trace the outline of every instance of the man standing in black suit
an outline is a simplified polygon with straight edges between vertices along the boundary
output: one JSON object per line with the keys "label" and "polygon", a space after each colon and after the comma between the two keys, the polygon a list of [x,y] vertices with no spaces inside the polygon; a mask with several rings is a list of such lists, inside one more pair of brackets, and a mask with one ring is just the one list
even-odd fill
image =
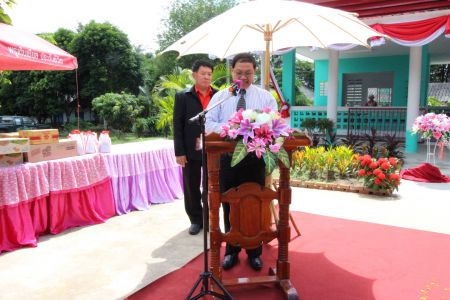
{"label": "man standing in black suit", "polygon": [[189,119],[193,117],[206,108],[213,94],[217,91],[211,87],[211,81],[213,69],[213,65],[209,62],[202,60],[198,60],[193,63],[192,74],[195,82],[194,86],[176,94],[175,98],[173,118],[175,156],[177,163],[183,167],[183,181],[185,210],[191,222],[189,232],[192,236],[198,234],[203,227],[201,196],[200,186],[201,182],[201,176],[202,158],[200,146],[200,139],[201,129],[199,124],[193,124],[189,123]]}

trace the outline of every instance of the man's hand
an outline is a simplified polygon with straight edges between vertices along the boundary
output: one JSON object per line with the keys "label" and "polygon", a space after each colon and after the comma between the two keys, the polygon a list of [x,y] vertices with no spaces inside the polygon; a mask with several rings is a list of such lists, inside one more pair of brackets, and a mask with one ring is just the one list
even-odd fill
{"label": "man's hand", "polygon": [[177,164],[182,165],[180,166],[185,167],[186,162],[187,164],[187,159],[185,155],[181,156],[176,156],[176,160]]}

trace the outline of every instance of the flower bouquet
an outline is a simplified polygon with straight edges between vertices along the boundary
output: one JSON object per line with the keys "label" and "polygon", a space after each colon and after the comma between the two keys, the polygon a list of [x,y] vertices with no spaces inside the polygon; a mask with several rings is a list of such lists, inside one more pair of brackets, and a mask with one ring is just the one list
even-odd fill
{"label": "flower bouquet", "polygon": [[393,157],[387,158],[380,158],[377,160],[369,155],[359,156],[359,171],[358,175],[362,178],[364,182],[364,186],[375,192],[379,192],[392,193],[394,189],[397,190],[400,183],[400,177],[398,173],[401,167],[399,163],[397,158]]}
{"label": "flower bouquet", "polygon": [[412,129],[412,133],[421,133],[422,138],[429,139],[432,137],[439,141],[450,141],[450,119],[447,115],[443,114],[428,113],[417,117],[413,124]]}
{"label": "flower bouquet", "polygon": [[268,176],[274,170],[278,159],[289,169],[290,163],[288,154],[283,147],[284,140],[292,133],[285,121],[277,111],[273,111],[269,108],[264,108],[262,111],[250,109],[244,110],[242,109],[235,113],[226,125],[222,125],[221,137],[226,137],[233,140],[238,140],[232,157],[231,166],[235,166],[250,153],[254,152],[258,158],[263,158],[265,163],[266,173]]}

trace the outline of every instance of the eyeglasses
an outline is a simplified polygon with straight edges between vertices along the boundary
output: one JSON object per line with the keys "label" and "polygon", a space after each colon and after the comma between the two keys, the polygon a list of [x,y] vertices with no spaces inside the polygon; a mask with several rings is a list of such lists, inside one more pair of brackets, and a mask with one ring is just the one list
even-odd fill
{"label": "eyeglasses", "polygon": [[253,75],[254,75],[254,72],[248,71],[244,72],[240,71],[234,71],[234,73],[238,78],[243,77],[244,77],[244,76],[248,78]]}

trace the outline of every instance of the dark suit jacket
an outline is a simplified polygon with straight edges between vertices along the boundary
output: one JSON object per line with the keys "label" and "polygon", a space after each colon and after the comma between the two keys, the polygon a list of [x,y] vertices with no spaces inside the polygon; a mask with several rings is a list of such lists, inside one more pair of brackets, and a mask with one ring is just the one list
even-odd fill
{"label": "dark suit jacket", "polygon": [[[194,87],[185,90],[176,94],[175,98],[173,118],[174,138],[175,155],[178,156],[186,155],[188,160],[202,160],[201,151],[195,150],[196,138],[200,137],[201,129],[198,124],[189,124],[188,120],[196,115],[203,110],[201,102]],[[212,89],[212,95],[218,90]]]}

